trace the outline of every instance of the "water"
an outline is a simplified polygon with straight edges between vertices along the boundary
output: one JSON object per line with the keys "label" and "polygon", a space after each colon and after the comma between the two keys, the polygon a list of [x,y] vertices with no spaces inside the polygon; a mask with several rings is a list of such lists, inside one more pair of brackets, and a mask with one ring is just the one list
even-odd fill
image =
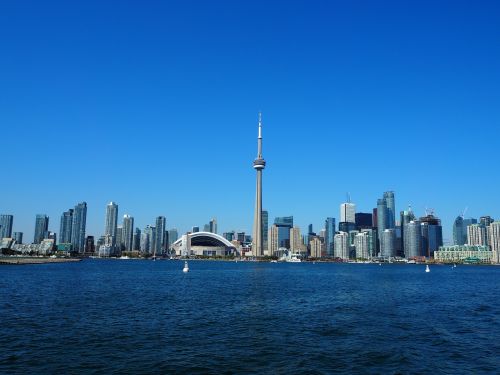
{"label": "water", "polygon": [[339,372],[360,373],[496,373],[500,367],[500,267],[462,266],[431,266],[431,273],[425,274],[423,265],[288,264],[237,262],[190,261],[190,273],[182,274],[183,261],[86,260],[78,263],[0,267],[0,373],[168,373],[311,373],[322,374]]}

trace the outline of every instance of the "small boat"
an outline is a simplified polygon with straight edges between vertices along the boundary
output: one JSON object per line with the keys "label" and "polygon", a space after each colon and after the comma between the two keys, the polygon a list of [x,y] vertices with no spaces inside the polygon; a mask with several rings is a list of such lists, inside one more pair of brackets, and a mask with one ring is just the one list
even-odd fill
{"label": "small boat", "polygon": [[428,265],[426,265],[425,273],[426,271],[426,273],[430,272],[430,269]]}
{"label": "small boat", "polygon": [[185,261],[184,267],[182,271],[185,273],[189,272],[189,268],[188,263],[189,262]]}
{"label": "small boat", "polygon": [[301,259],[298,257],[294,255],[295,256],[292,256],[289,260],[288,258],[287,262],[301,262]]}
{"label": "small boat", "polygon": [[456,264],[453,264],[453,268],[456,268],[457,267]]}

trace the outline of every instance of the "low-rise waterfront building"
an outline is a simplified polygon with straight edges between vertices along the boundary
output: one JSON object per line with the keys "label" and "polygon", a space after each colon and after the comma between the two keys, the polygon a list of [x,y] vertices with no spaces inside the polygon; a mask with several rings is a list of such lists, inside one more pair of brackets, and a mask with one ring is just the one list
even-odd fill
{"label": "low-rise waterfront building", "polygon": [[439,250],[434,252],[434,260],[438,262],[451,263],[459,262],[472,263],[491,263],[492,261],[493,253],[488,246],[474,245],[454,245],[452,246],[443,246],[439,247]]}

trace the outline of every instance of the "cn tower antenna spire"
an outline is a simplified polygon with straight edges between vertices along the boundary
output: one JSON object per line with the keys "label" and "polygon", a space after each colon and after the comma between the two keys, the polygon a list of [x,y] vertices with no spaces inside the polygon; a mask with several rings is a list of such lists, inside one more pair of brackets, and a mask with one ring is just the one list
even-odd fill
{"label": "cn tower antenna spire", "polygon": [[255,210],[253,232],[252,252],[254,256],[261,257],[264,255],[263,240],[262,215],[262,172],[266,165],[266,163],[262,156],[262,115],[259,111],[258,122],[258,150],[257,157],[253,163],[253,167],[256,171],[256,195]]}

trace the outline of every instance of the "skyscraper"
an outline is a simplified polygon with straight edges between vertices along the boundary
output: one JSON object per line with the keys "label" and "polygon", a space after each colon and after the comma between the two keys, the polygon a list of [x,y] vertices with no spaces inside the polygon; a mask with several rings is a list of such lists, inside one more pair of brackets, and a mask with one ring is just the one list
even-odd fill
{"label": "skyscraper", "polygon": [[69,211],[64,212],[61,216],[60,222],[59,241],[60,244],[64,243],[68,244],[72,242],[71,240],[72,232],[73,214],[74,210],[72,209],[67,210]]}
{"label": "skyscraper", "polygon": [[487,229],[488,233],[488,241],[490,246],[493,253],[492,259],[492,263],[500,263],[500,221],[494,221],[489,225]]}
{"label": "skyscraper", "polygon": [[409,206],[408,209],[400,212],[400,217],[401,223],[400,221],[401,233],[401,250],[404,255],[405,253],[405,235],[406,225],[408,225],[411,221],[415,220],[415,216],[413,213],[411,206]]}
{"label": "skyscraper", "polygon": [[215,218],[212,218],[209,223],[209,232],[216,234],[217,234],[217,222]]}
{"label": "skyscraper", "polygon": [[301,237],[300,228],[296,226],[294,226],[294,227],[290,229],[290,250],[295,253],[300,252],[302,249],[302,244]]}
{"label": "skyscraper", "polygon": [[443,246],[442,228],[440,219],[430,214],[420,218],[421,225],[422,245],[422,251],[421,255],[429,258],[434,256],[434,252],[438,250],[440,246]]}
{"label": "skyscraper", "polygon": [[11,238],[12,236],[13,216],[14,215],[0,215],[0,240],[3,238]]}
{"label": "skyscraper", "polygon": [[72,247],[73,251],[80,253],[84,252],[86,226],[87,205],[85,201],[76,205],[74,209],[72,220],[72,232],[71,239]]}
{"label": "skyscraper", "polygon": [[277,252],[280,246],[279,245],[279,230],[278,226],[274,225],[273,225],[269,228],[268,243],[268,255],[270,256],[274,256]]}
{"label": "skyscraper", "polygon": [[344,222],[355,223],[355,217],[356,205],[353,203],[347,202],[349,203],[342,203],[340,206],[340,222]]}
{"label": "skyscraper", "polygon": [[106,212],[105,235],[106,236],[110,236],[112,240],[112,245],[116,245],[117,228],[118,222],[118,206],[115,202],[111,202],[107,205]]}
{"label": "skyscraper", "polygon": [[35,231],[34,238],[34,243],[37,244],[41,243],[43,239],[47,238],[48,232],[49,218],[47,215],[39,214],[37,215],[36,216]]}
{"label": "skyscraper", "polygon": [[276,217],[274,223],[278,228],[278,246],[284,248],[290,249],[290,229],[293,228],[293,216],[287,216],[283,217]]}
{"label": "skyscraper", "polygon": [[171,245],[176,241],[178,240],[178,232],[176,228],[171,228],[173,229],[168,230],[168,244],[167,248],[170,249]]}
{"label": "skyscraper", "polygon": [[149,225],[147,225],[142,232],[141,236],[141,240],[140,249],[143,254],[151,254],[153,251],[152,245],[153,241],[154,233],[153,229],[154,228]]}
{"label": "skyscraper", "polygon": [[420,256],[422,252],[422,244],[421,225],[420,221],[416,220],[412,220],[404,226],[404,235],[403,239],[404,243],[404,253],[406,259],[411,259]]}
{"label": "skyscraper", "polygon": [[141,230],[138,228],[136,228],[133,235],[133,241],[132,250],[137,251],[141,250],[140,249],[141,235]]}
{"label": "skyscraper", "polygon": [[381,254],[380,256],[384,258],[390,258],[395,256],[395,243],[396,237],[395,230],[393,229],[388,229],[390,228],[386,229],[382,232],[381,243]]}
{"label": "skyscraper", "polygon": [[361,259],[368,259],[371,257],[369,253],[370,253],[370,237],[368,232],[360,232],[362,233],[357,233],[355,237],[354,242],[356,253],[356,258]]}
{"label": "skyscraper", "polygon": [[467,233],[468,245],[471,246],[477,245],[482,246],[486,246],[487,241],[486,238],[486,227],[481,224],[472,224],[467,227]]}
{"label": "skyscraper", "polygon": [[453,245],[462,245],[467,244],[467,227],[472,224],[476,224],[478,220],[472,218],[466,219],[460,214],[455,220],[453,226]]}
{"label": "skyscraper", "polygon": [[122,233],[122,241],[124,245],[125,251],[129,251],[133,250],[133,237],[134,219],[133,217],[127,214],[123,216]]}
{"label": "skyscraper", "polygon": [[158,216],[156,219],[156,231],[154,248],[154,252],[157,256],[161,256],[163,254],[163,250],[165,246],[166,240],[165,242],[166,220],[164,216]]}
{"label": "skyscraper", "polygon": [[310,239],[311,256],[313,258],[318,258],[322,257],[322,249],[323,245],[320,239],[316,236],[315,236]]}
{"label": "skyscraper", "polygon": [[333,257],[334,253],[334,241],[335,231],[336,227],[335,218],[331,217],[327,217],[325,221],[325,245],[326,255],[330,257]]}
{"label": "skyscraper", "polygon": [[262,216],[262,173],[266,165],[266,163],[262,156],[262,122],[261,113],[259,113],[258,130],[258,148],[257,157],[253,163],[253,167],[256,171],[256,196],[254,220],[253,231],[253,240],[252,249],[253,255],[259,257],[264,255],[263,251]]}
{"label": "skyscraper", "polygon": [[268,249],[268,233],[269,225],[268,212],[267,210],[263,210],[262,213],[262,225],[263,241],[262,239],[263,245],[263,250]]}
{"label": "skyscraper", "polygon": [[388,191],[383,193],[383,198],[386,202],[387,210],[387,228],[391,229],[395,228],[395,201],[394,192],[392,191]]}
{"label": "skyscraper", "polygon": [[342,232],[340,232],[334,235],[334,254],[335,258],[339,258],[345,260],[349,259],[348,238],[348,233]]}
{"label": "skyscraper", "polygon": [[382,239],[382,235],[385,229],[388,229],[388,215],[387,204],[386,199],[382,198],[377,200],[377,227],[378,233],[379,245],[381,248]]}
{"label": "skyscraper", "polygon": [[15,239],[16,244],[22,244],[23,242],[23,232],[14,232],[13,235],[14,241]]}
{"label": "skyscraper", "polygon": [[372,213],[355,213],[355,220],[356,228],[357,230],[366,229],[371,229],[373,225],[373,217]]}

